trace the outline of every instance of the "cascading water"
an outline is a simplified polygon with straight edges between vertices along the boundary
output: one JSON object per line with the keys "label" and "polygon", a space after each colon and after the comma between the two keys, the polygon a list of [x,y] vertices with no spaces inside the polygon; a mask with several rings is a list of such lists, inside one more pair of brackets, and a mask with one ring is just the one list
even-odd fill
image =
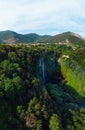
{"label": "cascading water", "polygon": [[46,81],[45,76],[46,78],[45,67],[44,58],[42,56],[40,60],[41,72],[42,82],[45,83]]}

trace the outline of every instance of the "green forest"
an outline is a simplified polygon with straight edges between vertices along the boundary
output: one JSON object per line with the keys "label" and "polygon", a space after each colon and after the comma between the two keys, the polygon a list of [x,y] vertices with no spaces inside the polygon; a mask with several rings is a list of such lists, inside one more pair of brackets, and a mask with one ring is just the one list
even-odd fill
{"label": "green forest", "polygon": [[85,130],[85,46],[70,46],[57,44],[53,44],[48,44],[19,44],[13,44],[15,45],[7,44],[0,44],[0,130]]}

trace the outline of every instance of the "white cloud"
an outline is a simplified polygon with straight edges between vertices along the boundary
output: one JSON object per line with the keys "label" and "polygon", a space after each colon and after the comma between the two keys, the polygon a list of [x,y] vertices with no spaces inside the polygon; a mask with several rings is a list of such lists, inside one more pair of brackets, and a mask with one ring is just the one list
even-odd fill
{"label": "white cloud", "polygon": [[72,1],[66,0],[0,0],[0,30],[13,30],[22,33],[32,32],[41,33],[43,34],[44,33],[52,34],[54,32],[58,33],[59,32],[63,32],[68,30],[78,32],[79,34],[79,32],[84,35],[85,33],[84,29],[85,27],[84,23],[85,19],[85,1],[83,0],[70,0]]}

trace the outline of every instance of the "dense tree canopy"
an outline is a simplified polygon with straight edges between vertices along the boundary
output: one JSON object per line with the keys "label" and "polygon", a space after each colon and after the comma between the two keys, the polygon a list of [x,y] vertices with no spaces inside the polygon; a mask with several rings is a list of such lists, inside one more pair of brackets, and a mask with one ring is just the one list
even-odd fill
{"label": "dense tree canopy", "polygon": [[[43,45],[45,44],[35,45],[19,45],[0,45],[0,129],[3,130],[75,130],[84,130],[85,126],[85,117],[84,119],[85,113],[85,71],[85,48],[76,46],[74,50],[74,46],[60,45],[49,44]],[[45,81],[42,80],[44,75]]]}

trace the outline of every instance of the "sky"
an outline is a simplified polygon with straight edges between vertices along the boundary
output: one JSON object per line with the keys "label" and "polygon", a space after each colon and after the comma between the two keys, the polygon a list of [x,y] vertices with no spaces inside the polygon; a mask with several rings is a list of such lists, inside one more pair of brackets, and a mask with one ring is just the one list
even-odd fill
{"label": "sky", "polygon": [[43,35],[47,34],[52,35],[58,34],[60,33],[69,31],[77,33],[84,37],[85,37],[85,0],[0,0],[0,31],[9,30],[15,31],[15,32],[23,34],[30,33],[35,33]]}

